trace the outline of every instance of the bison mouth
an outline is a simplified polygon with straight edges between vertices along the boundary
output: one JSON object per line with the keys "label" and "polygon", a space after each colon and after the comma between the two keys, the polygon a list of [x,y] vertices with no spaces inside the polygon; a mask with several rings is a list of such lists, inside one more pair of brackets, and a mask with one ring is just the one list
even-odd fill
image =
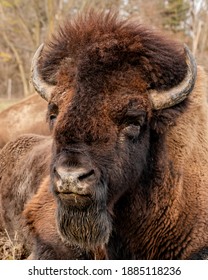
{"label": "bison mouth", "polygon": [[81,194],[73,192],[60,192],[56,191],[55,194],[58,199],[62,201],[63,204],[66,204],[71,206],[72,207],[78,208],[80,209],[84,208],[89,207],[90,203],[91,205],[93,201],[92,196],[91,194]]}

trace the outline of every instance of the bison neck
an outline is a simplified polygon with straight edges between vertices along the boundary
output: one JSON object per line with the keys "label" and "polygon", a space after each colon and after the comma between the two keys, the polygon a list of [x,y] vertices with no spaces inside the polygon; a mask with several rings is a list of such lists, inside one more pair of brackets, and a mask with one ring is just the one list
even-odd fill
{"label": "bison neck", "polygon": [[[116,258],[149,259],[179,259],[189,257],[192,252],[189,245],[196,218],[195,212],[189,217],[186,212],[187,206],[184,198],[187,194],[184,184],[184,174],[182,169],[175,165],[169,156],[167,151],[168,147],[165,138],[161,138],[153,137],[151,145],[151,151],[149,157],[149,164],[136,186],[125,193],[115,206],[114,212],[116,217],[114,221],[116,230],[112,235],[110,246],[117,246],[112,251],[117,252],[117,256],[111,256]],[[198,207],[193,200],[192,205],[193,209]]]}

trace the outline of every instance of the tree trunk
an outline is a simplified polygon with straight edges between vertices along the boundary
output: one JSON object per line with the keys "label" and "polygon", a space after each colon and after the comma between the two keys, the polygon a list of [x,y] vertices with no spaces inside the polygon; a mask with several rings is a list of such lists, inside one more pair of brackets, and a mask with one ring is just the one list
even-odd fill
{"label": "tree trunk", "polygon": [[28,84],[24,68],[23,63],[19,54],[13,43],[11,42],[5,32],[3,32],[3,37],[6,43],[13,53],[15,57],[19,70],[22,83],[23,87],[23,91],[24,97],[28,96],[29,95]]}

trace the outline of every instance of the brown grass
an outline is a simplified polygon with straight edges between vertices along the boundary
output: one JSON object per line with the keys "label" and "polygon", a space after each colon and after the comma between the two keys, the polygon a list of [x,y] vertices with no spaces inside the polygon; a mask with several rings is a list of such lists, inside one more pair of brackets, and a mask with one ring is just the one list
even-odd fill
{"label": "brown grass", "polygon": [[11,239],[5,229],[5,232],[0,231],[0,260],[20,260],[24,259],[24,249],[22,245],[18,242],[18,236],[16,233],[13,241]]}

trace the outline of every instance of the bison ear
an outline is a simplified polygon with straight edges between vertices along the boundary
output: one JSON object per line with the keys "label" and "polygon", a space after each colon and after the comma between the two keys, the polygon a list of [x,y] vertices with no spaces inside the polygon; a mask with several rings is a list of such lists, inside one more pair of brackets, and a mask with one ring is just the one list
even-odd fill
{"label": "bison ear", "polygon": [[49,101],[51,97],[51,94],[54,89],[54,85],[51,85],[45,82],[41,76],[38,69],[38,63],[41,57],[41,55],[43,50],[44,44],[41,44],[35,53],[32,60],[31,69],[31,80],[33,85],[35,89],[40,95],[43,98],[47,101]]}

